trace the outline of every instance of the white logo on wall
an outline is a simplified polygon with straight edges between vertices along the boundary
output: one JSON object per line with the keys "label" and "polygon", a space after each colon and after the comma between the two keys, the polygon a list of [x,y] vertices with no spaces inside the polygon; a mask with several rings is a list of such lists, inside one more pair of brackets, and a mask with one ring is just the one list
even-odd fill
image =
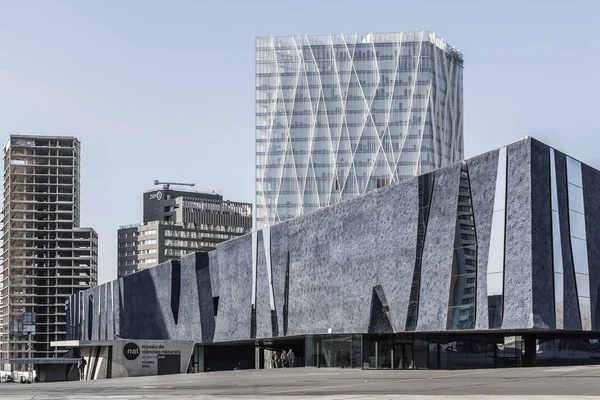
{"label": "white logo on wall", "polygon": [[124,346],[123,350],[123,354],[125,358],[132,361],[137,359],[139,357],[140,353],[140,348],[134,343],[128,343]]}
{"label": "white logo on wall", "polygon": [[150,195],[150,200],[158,200],[158,201],[162,200],[163,195],[161,191],[158,191],[158,192],[151,194]]}

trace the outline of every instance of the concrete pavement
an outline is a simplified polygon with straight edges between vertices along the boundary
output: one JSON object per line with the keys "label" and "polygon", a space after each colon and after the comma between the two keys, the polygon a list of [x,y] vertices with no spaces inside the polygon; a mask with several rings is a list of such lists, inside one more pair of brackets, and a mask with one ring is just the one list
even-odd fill
{"label": "concrete pavement", "polygon": [[455,399],[507,397],[534,399],[541,397],[573,399],[579,396],[592,396],[600,398],[600,366],[573,366],[569,367],[436,371],[428,370],[406,371],[371,371],[340,369],[323,369],[303,368],[279,370],[251,370],[151,377],[125,378],[95,381],[33,384],[0,384],[0,399],[173,399],[213,398],[222,399],[249,399],[253,398],[294,399],[317,397],[327,399],[385,399],[438,398],[442,396]]}

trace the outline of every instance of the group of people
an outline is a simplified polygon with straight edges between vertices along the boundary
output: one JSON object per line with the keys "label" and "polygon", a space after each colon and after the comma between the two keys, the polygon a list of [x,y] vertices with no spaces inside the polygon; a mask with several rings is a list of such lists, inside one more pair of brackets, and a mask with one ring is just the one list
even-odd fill
{"label": "group of people", "polygon": [[274,351],[272,356],[273,368],[293,368],[295,361],[295,354],[291,348],[287,353],[285,349],[280,352],[278,351]]}

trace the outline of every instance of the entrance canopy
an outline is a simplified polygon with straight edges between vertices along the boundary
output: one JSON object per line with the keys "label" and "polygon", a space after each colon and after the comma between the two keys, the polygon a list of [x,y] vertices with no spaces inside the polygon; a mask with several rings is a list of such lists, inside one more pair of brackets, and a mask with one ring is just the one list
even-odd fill
{"label": "entrance canopy", "polygon": [[117,341],[103,340],[66,340],[62,341],[54,341],[50,343],[51,347],[86,347],[103,346],[114,347],[117,343]]}
{"label": "entrance canopy", "polygon": [[0,359],[0,363],[9,364],[33,364],[37,365],[46,364],[71,364],[76,363],[80,359],[76,358],[59,357],[55,358],[6,358]]}

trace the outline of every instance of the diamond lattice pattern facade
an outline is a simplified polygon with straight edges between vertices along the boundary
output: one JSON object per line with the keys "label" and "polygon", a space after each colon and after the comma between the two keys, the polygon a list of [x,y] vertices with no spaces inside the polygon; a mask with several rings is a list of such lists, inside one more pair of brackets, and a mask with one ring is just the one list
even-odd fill
{"label": "diamond lattice pattern facade", "polygon": [[256,219],[258,229],[358,195],[458,161],[463,158],[463,133],[462,54],[431,32],[404,32],[400,33],[274,37],[256,38]]}

